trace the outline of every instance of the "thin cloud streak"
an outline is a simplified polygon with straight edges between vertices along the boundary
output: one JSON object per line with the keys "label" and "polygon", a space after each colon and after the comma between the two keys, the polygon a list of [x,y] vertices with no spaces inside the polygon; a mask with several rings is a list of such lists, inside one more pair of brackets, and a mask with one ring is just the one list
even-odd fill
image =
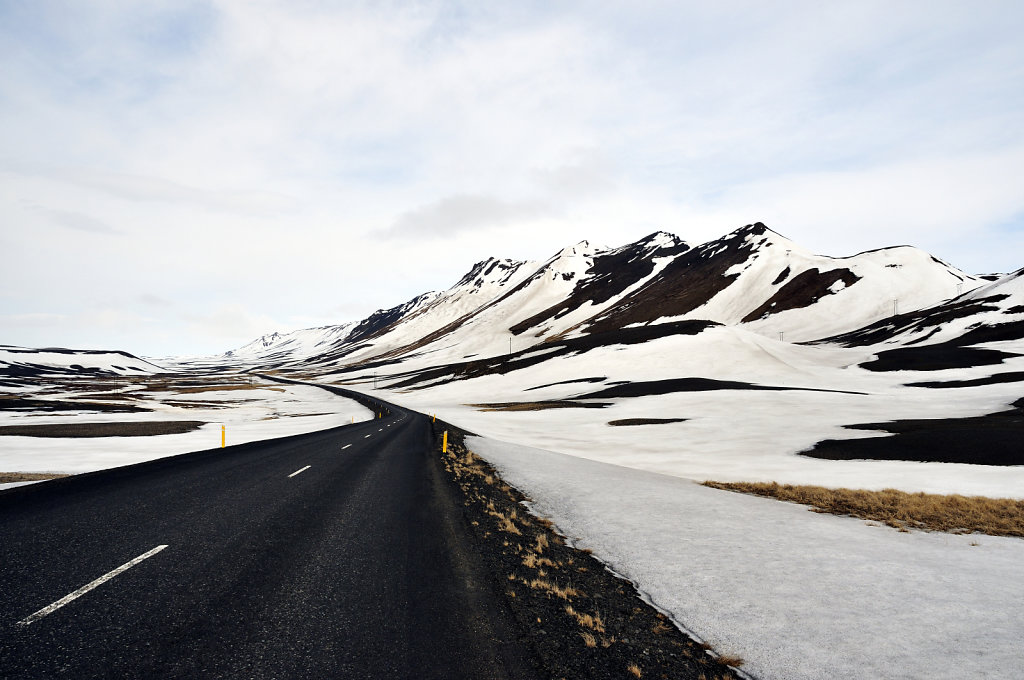
{"label": "thin cloud streak", "polygon": [[113,235],[123,234],[123,232],[108,225],[101,221],[81,212],[48,208],[40,206],[34,206],[35,210],[46,217],[48,221],[61,227],[98,234]]}
{"label": "thin cloud streak", "polygon": [[384,238],[439,238],[455,236],[462,232],[506,225],[515,222],[552,214],[554,207],[542,201],[507,202],[493,197],[477,195],[459,195],[446,198],[403,214],[388,228],[376,233]]}

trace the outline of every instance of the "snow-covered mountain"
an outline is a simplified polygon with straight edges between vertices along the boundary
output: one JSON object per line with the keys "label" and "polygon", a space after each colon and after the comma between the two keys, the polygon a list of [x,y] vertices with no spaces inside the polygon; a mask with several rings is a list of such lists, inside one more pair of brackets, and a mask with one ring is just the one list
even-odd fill
{"label": "snow-covered mountain", "polygon": [[807,341],[856,329],[902,310],[919,309],[979,286],[980,280],[910,246],[886,248],[843,258],[815,255],[758,222],[680,254],[652,280],[623,298],[620,303],[592,320],[590,326],[593,331],[683,319],[707,319],[730,325],[742,324],[749,330],[774,337],[781,333],[788,341]]}
{"label": "snow-covered mountain", "polygon": [[620,248],[602,248],[585,241],[565,248],[542,263],[489,259],[480,262],[447,291],[426,293],[395,307],[378,311],[358,323],[265,336],[227,355],[269,367],[300,365],[306,369],[321,370],[401,362],[411,367],[497,356],[566,338],[599,336],[626,328],[688,320],[705,320],[742,328],[763,336],[795,342],[812,341],[847,333],[902,313],[926,308],[969,293],[985,282],[911,246],[890,247],[841,258],[813,254],[758,222],[694,248],[667,232],[657,232]]}
{"label": "snow-covered mountain", "polygon": [[307,356],[325,349],[340,340],[344,340],[349,336],[354,324],[347,324],[318,327],[283,333],[275,332],[262,336],[238,349],[225,353],[226,357],[269,363],[284,361],[298,357]]}

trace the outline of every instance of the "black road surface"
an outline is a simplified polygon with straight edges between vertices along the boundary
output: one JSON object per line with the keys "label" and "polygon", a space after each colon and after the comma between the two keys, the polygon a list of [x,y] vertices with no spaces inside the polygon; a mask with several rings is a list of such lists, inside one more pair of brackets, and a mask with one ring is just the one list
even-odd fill
{"label": "black road surface", "polygon": [[[517,640],[514,626],[470,542],[465,523],[429,450],[430,434],[427,417],[392,406],[385,418],[315,433],[212,450],[0,492],[0,678],[199,677],[282,678],[535,678],[533,653]],[[45,608],[148,553],[138,562],[56,609]]]}

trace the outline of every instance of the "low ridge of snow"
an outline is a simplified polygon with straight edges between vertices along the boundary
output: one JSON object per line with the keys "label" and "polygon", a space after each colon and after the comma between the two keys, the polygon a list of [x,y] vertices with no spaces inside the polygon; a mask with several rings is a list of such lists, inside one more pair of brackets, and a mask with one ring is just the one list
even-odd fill
{"label": "low ridge of snow", "polygon": [[0,344],[0,366],[14,367],[18,366],[29,367],[51,368],[63,371],[93,371],[97,370],[107,373],[123,375],[137,375],[163,371],[162,367],[142,358],[120,351],[75,350],[59,348],[48,348],[42,349],[26,348]]}

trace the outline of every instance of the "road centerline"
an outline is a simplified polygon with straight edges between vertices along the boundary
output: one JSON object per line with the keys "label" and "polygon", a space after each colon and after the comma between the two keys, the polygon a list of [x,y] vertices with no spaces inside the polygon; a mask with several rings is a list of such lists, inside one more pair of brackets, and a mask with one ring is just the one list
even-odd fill
{"label": "road centerline", "polygon": [[289,475],[287,476],[290,478],[295,476],[303,472],[311,467],[311,465],[306,465],[306,466],[297,470]]}
{"label": "road centerline", "polygon": [[158,546],[109,572],[27,617],[17,623],[21,625],[28,625],[46,616],[106,582],[148,558],[168,547],[167,545],[158,545]]}
{"label": "road centerline", "polygon": [[348,448],[353,445],[351,444],[346,444],[346,445],[342,447],[342,451],[343,450]]}

